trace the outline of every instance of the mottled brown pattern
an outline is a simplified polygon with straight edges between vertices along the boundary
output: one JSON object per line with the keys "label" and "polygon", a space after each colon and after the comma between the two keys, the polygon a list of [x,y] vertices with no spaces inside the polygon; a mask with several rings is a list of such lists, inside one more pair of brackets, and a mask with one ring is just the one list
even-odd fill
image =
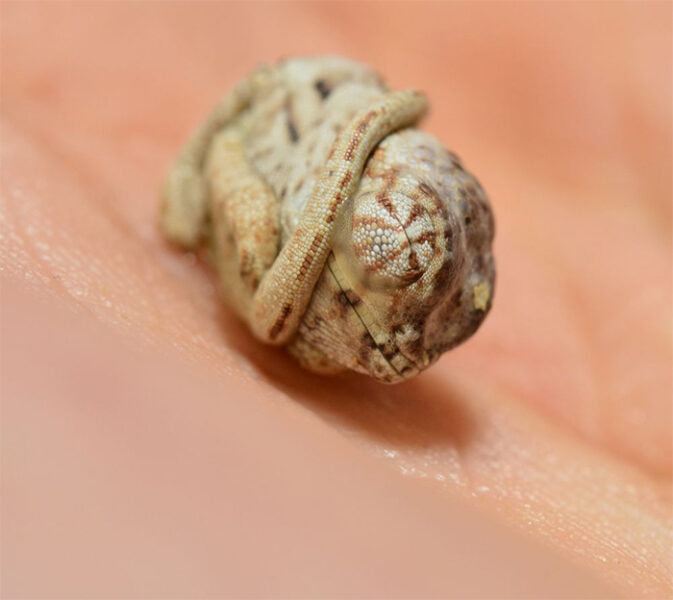
{"label": "mottled brown pattern", "polygon": [[377,200],[381,206],[382,206],[387,210],[390,215],[395,217],[397,212],[393,203],[391,199],[386,195],[377,195]]}
{"label": "mottled brown pattern", "polygon": [[338,193],[329,207],[329,211],[325,218],[326,223],[332,223],[336,218],[338,209],[344,197],[339,193]]}
{"label": "mottled brown pattern", "polygon": [[352,179],[352,174],[348,171],[341,180],[339,184],[339,189],[343,189],[349,184]]}
{"label": "mottled brown pattern", "polygon": [[424,209],[420,204],[416,202],[413,206],[406,220],[404,221],[403,226],[406,228],[410,226],[414,221],[424,213]]}
{"label": "mottled brown pattern", "polygon": [[434,248],[436,237],[436,231],[424,231],[421,235],[411,240],[413,241],[411,242],[421,244],[426,242]]}
{"label": "mottled brown pattern", "polygon": [[298,280],[302,280],[305,276],[313,261],[313,254],[309,253],[304,256],[302,261],[301,266],[298,273]]}
{"label": "mottled brown pattern", "polygon": [[363,135],[372,121],[378,114],[374,111],[369,111],[365,116],[358,124],[356,129],[359,134]]}
{"label": "mottled brown pattern", "polygon": [[328,97],[332,90],[331,86],[323,79],[320,79],[315,82],[314,86],[320,95],[321,100],[325,100]]}
{"label": "mottled brown pattern", "polygon": [[363,137],[373,119],[377,116],[377,111],[370,111],[365,116],[357,125],[356,130],[356,135],[352,138],[344,155],[344,159],[347,161],[352,161]]}
{"label": "mottled brown pattern", "polygon": [[283,306],[280,318],[275,322],[269,334],[272,339],[276,338],[280,332],[283,328],[286,321],[294,308],[290,305]]}
{"label": "mottled brown pattern", "polygon": [[359,214],[354,217],[353,225],[364,224],[376,227],[387,227],[389,222],[380,217],[376,216],[370,216]]}
{"label": "mottled brown pattern", "polygon": [[361,299],[353,290],[349,289],[343,292],[350,305],[355,308],[361,303]]}
{"label": "mottled brown pattern", "polygon": [[[259,198],[245,196],[249,209],[241,201],[243,190],[260,188],[253,182],[243,186],[229,164],[210,159],[212,171],[226,181],[224,201],[237,200],[236,209],[250,212],[240,233],[249,241],[241,251],[221,258],[236,264],[218,264],[225,299],[247,318],[257,336],[271,343],[286,343],[302,365],[322,373],[351,368],[391,384],[422,371],[445,350],[465,339],[479,326],[491,304],[494,274],[492,253],[493,219],[487,199],[478,183],[436,139],[409,126],[414,121],[399,121],[404,127],[385,129],[406,110],[422,111],[424,101],[418,93],[388,93],[378,76],[367,68],[344,59],[321,57],[313,59],[289,59],[266,69],[261,86],[251,97],[237,96],[223,104],[230,117],[217,127],[239,131],[250,165],[244,169],[247,177],[252,173],[275,193],[279,223],[266,223],[263,235],[256,214]],[[262,277],[255,271],[257,248],[277,257]],[[472,305],[476,285],[480,285],[480,310]],[[269,284],[274,286],[265,303],[256,303]],[[210,151],[196,141],[188,149],[193,153]],[[168,200],[176,205],[188,201],[177,196]],[[372,135],[383,135],[372,150]],[[219,218],[226,222],[229,213],[224,210]],[[330,251],[326,267],[322,267],[326,251]]]}
{"label": "mottled brown pattern", "polygon": [[344,155],[344,160],[348,161],[352,161],[356,150],[360,143],[360,137],[353,137],[350,142],[348,147]]}

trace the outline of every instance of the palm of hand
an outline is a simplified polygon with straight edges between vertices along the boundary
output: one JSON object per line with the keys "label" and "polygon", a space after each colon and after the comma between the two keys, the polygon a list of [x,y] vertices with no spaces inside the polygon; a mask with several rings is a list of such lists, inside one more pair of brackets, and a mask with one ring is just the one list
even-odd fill
{"label": "palm of hand", "polygon": [[[637,593],[660,594],[669,587],[671,441],[670,232],[670,59],[662,49],[670,40],[670,23],[657,10],[618,7],[609,15],[558,9],[556,16],[569,26],[542,35],[537,28],[546,18],[539,8],[523,9],[525,20],[504,14],[452,15],[456,34],[448,42],[433,24],[447,21],[405,9],[391,16],[412,31],[396,57],[371,55],[382,71],[406,83],[425,84],[429,98],[448,98],[452,109],[433,101],[436,109],[427,126],[474,163],[494,204],[498,225],[496,248],[499,273],[493,312],[481,333],[418,380],[391,389],[353,378],[321,379],[301,371],[281,351],[259,346],[219,304],[210,277],[193,260],[170,253],[155,229],[156,187],[184,130],[223,89],[222,72],[232,82],[254,63],[278,52],[273,38],[265,38],[249,57],[211,56],[200,40],[217,38],[216,24],[184,7],[161,10],[162,28],[127,29],[130,64],[122,64],[115,41],[122,28],[148,18],[135,7],[89,6],[85,12],[97,33],[95,53],[80,51],[91,25],[57,6],[38,10],[16,6],[6,10],[3,73],[5,196],[2,262],[7,291],[30,285],[98,317],[99,336],[115,328],[152,343],[176,345],[188,374],[192,358],[210,370],[214,388],[226,381],[230,403],[237,403],[236,392],[272,403],[293,400],[321,417],[328,425],[315,424],[390,461],[410,478],[429,478],[446,494],[459,494],[574,555]],[[423,74],[404,71],[415,45],[438,38],[471,59],[452,66],[451,79],[440,78],[431,64]],[[48,21],[69,35],[41,38],[41,53],[28,44]],[[477,23],[492,34],[490,46],[479,47],[469,38]],[[605,19],[628,34],[629,49],[615,42]],[[311,20],[313,12],[292,14],[273,9],[288,29],[296,16]],[[575,47],[564,32],[589,40],[599,27],[601,40]],[[130,431],[129,442],[142,456],[144,432]],[[349,8],[330,6],[329,23],[348,17]],[[159,81],[139,95],[138,84],[153,77]],[[326,31],[314,25],[310,35],[317,45]],[[32,357],[18,352],[6,360],[15,365]],[[238,8],[240,18],[254,18],[254,9]],[[92,426],[100,427],[106,412],[100,407]],[[172,42],[187,26],[180,50]],[[193,78],[187,89],[180,79],[188,70]],[[192,404],[196,420],[210,418]],[[204,452],[210,438],[192,442]],[[375,31],[368,42],[377,47]]]}

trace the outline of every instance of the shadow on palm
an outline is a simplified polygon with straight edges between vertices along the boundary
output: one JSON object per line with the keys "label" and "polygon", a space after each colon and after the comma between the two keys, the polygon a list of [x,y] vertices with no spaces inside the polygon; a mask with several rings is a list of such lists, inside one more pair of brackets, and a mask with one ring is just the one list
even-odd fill
{"label": "shadow on palm", "polygon": [[446,385],[446,381],[432,373],[432,369],[407,382],[392,386],[379,383],[365,376],[350,372],[333,376],[317,375],[302,368],[285,350],[260,343],[227,307],[223,307],[220,322],[222,334],[227,344],[245,357],[271,385],[324,420],[348,431],[362,435],[376,443],[406,448],[449,447],[463,448],[475,435],[476,423],[459,400],[457,391]]}

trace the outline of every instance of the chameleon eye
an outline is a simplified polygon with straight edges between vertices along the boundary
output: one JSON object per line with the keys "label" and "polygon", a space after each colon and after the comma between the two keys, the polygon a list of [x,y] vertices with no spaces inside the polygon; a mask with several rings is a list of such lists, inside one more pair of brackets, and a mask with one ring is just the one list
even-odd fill
{"label": "chameleon eye", "polygon": [[430,263],[435,251],[435,230],[427,212],[418,202],[401,193],[392,191],[384,194],[364,194],[356,199],[352,219],[352,251],[370,286],[387,289],[407,286],[421,277]]}

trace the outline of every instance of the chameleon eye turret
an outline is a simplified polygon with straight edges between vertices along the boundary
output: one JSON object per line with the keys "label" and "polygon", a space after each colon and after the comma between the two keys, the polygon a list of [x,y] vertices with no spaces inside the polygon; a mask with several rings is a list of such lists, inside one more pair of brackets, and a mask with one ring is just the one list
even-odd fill
{"label": "chameleon eye turret", "polygon": [[188,249],[208,242],[224,299],[248,324],[260,341],[285,346],[306,368],[323,373],[351,369],[391,384],[412,377],[434,362],[443,352],[468,338],[478,328],[491,306],[495,273],[491,247],[494,229],[491,208],[480,185],[435,137],[413,128],[428,106],[424,95],[414,91],[390,92],[370,68],[338,57],[293,58],[259,69],[227,95],[182,149],[165,185],[160,222],[166,237]]}
{"label": "chameleon eye turret", "polygon": [[405,287],[419,279],[428,267],[434,253],[434,228],[431,220],[422,205],[412,198],[395,191],[375,192],[359,195],[353,200],[353,213],[344,215],[344,225],[333,245],[345,254],[354,277],[365,281],[370,290],[393,290]]}

